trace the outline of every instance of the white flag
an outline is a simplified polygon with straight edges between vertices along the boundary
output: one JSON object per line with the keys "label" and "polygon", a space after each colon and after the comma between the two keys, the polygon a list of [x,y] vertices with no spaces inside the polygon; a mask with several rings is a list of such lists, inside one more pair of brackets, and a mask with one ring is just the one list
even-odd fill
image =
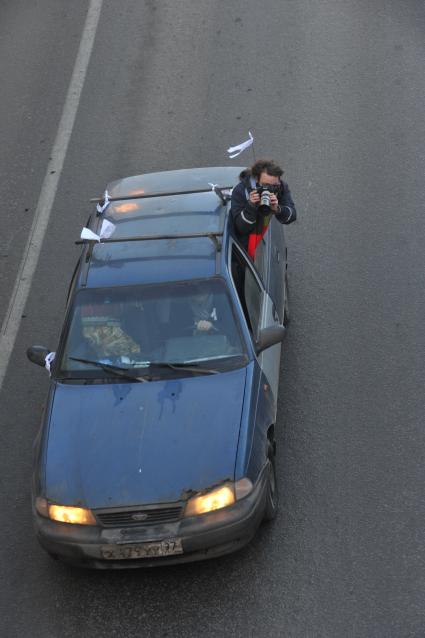
{"label": "white flag", "polygon": [[104,218],[101,228],[99,236],[91,230],[86,227],[83,228],[81,233],[80,238],[83,239],[100,242],[101,239],[108,239],[113,233],[116,227],[113,223],[105,219]]}
{"label": "white flag", "polygon": [[89,240],[100,241],[100,237],[92,231],[86,227],[84,227],[81,232],[80,238],[82,239]]}
{"label": "white flag", "polygon": [[100,214],[104,212],[104,211],[108,206],[110,202],[109,197],[108,191],[106,190],[105,189],[103,202],[99,202],[96,207],[98,213]]}
{"label": "white flag", "polygon": [[100,237],[101,239],[105,239],[110,238],[114,231],[116,227],[113,223],[105,219],[104,219],[102,223],[102,224],[100,232]]}
{"label": "white flag", "polygon": [[236,157],[241,154],[244,150],[253,144],[254,138],[249,130],[249,139],[246,141],[241,143],[241,144],[228,148],[227,151],[229,154],[229,158],[232,159]]}

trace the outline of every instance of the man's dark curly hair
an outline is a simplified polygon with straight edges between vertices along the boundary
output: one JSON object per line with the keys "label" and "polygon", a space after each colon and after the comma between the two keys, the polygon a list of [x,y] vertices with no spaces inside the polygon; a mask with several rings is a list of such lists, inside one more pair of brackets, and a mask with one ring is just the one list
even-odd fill
{"label": "man's dark curly hair", "polygon": [[244,179],[246,177],[250,175],[257,181],[259,180],[262,173],[265,172],[270,175],[280,178],[284,172],[282,168],[274,161],[269,159],[262,159],[257,161],[252,165],[250,169],[245,169],[240,175],[240,179]]}

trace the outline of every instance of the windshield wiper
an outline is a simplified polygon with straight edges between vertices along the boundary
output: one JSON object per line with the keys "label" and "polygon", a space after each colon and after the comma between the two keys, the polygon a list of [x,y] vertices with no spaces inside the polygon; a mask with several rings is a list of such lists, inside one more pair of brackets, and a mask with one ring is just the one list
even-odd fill
{"label": "windshield wiper", "polygon": [[86,364],[93,365],[102,368],[104,371],[113,373],[117,376],[131,380],[141,382],[147,382],[151,380],[150,378],[146,377],[142,377],[136,376],[131,374],[128,368],[124,368],[110,364],[105,363],[98,361],[81,358],[71,357],[67,357],[71,360],[79,362]]}
{"label": "windshield wiper", "polygon": [[218,374],[220,371],[213,369],[209,369],[201,367],[197,364],[192,362],[184,363],[186,362],[162,362],[150,361],[149,366],[168,368],[176,370],[186,370],[190,372],[194,372],[204,374]]}

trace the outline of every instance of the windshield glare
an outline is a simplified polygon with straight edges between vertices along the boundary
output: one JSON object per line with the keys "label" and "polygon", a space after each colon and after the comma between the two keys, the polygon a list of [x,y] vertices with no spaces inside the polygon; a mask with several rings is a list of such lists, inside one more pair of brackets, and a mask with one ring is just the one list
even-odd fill
{"label": "windshield glare", "polygon": [[212,360],[216,369],[228,369],[241,366],[246,362],[245,352],[224,282],[219,277],[206,280],[174,283],[151,286],[137,286],[79,291],[74,304],[59,371],[64,374],[92,371],[98,376],[108,376],[99,366],[72,360],[76,358],[90,360],[119,366],[133,370],[147,368],[154,362],[193,363],[202,366],[205,362],[210,368]]}

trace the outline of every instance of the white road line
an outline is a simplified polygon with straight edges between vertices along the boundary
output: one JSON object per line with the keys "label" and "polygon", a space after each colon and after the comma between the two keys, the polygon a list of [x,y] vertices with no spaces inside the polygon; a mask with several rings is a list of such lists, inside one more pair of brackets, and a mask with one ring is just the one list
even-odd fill
{"label": "white road line", "polygon": [[1,390],[12,351],[20,325],[21,319],[31,286],[33,275],[37,265],[64,163],[76,116],[98,26],[103,0],[91,0],[89,6],[79,48],[51,156],[41,190],[28,240],[20,266],[8,309],[2,327],[0,338],[0,390]]}

